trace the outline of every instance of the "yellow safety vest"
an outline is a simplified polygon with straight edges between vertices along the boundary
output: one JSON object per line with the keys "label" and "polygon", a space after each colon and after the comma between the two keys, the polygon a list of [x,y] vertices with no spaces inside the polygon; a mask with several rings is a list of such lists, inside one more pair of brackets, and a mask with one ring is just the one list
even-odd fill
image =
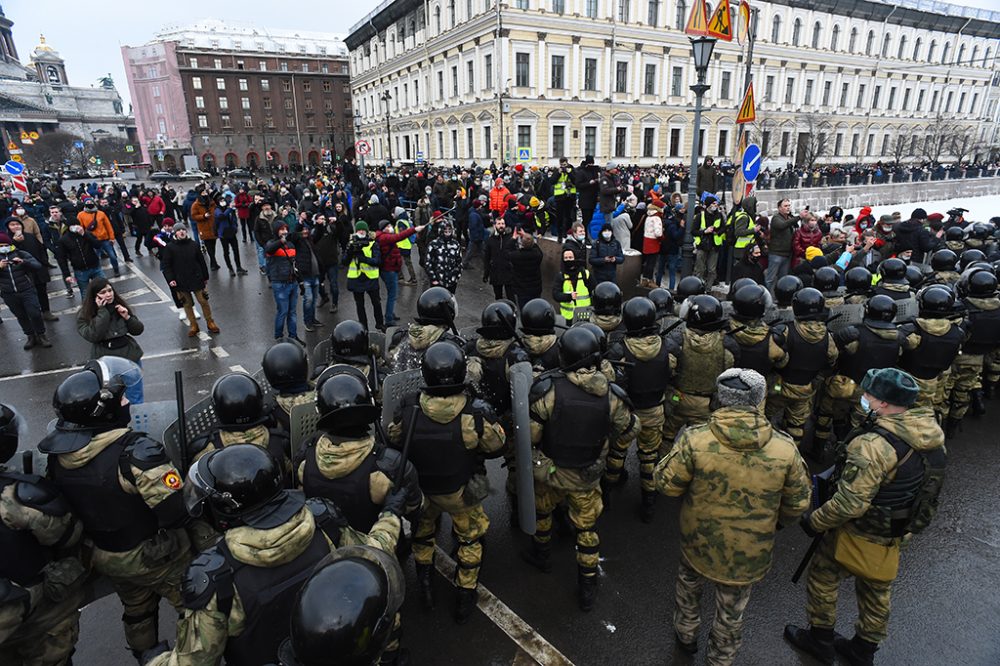
{"label": "yellow safety vest", "polygon": [[[379,267],[368,264],[364,264],[357,258],[353,258],[349,264],[347,274],[347,279],[355,279],[363,275],[372,280],[379,280]],[[373,240],[362,248],[363,255],[370,259],[373,255],[373,248],[375,241]]]}
{"label": "yellow safety vest", "polygon": [[732,217],[730,222],[735,227],[736,220],[744,217],[749,220],[747,230],[748,235],[736,237],[735,240],[734,247],[738,249],[746,248],[754,241],[755,235],[753,229],[753,222],[745,211],[741,209],[736,212]]}
{"label": "yellow safety vest", "polygon": [[[716,223],[717,231],[713,235],[713,244],[717,247],[722,246],[725,238],[725,220],[723,219]],[[702,212],[699,217],[699,230],[704,230],[707,226],[704,212]],[[703,237],[699,235],[694,237],[694,243],[696,247],[699,246]]]}
{"label": "yellow safety vest", "polygon": [[575,309],[591,307],[591,300],[589,290],[587,286],[587,281],[589,278],[589,271],[583,271],[577,279],[576,288],[568,277],[564,278],[563,294],[570,294],[575,290],[577,293],[577,299],[563,302],[560,303],[560,313],[567,321],[571,321],[574,317]]}
{"label": "yellow safety vest", "polygon": [[[412,247],[411,237],[408,237],[397,242],[396,245],[400,250],[410,250]],[[408,221],[402,220],[398,220],[396,227],[399,234],[411,227],[411,225]]]}
{"label": "yellow safety vest", "polygon": [[576,194],[577,190],[570,179],[568,174],[563,173],[554,185],[553,188],[553,192],[554,196],[559,197],[568,193],[571,194]]}

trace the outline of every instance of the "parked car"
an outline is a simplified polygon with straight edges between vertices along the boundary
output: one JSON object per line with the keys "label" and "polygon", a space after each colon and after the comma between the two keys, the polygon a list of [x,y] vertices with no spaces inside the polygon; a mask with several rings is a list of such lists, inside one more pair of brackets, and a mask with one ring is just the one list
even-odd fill
{"label": "parked car", "polygon": [[195,180],[207,179],[211,177],[209,173],[199,170],[186,170],[181,172],[179,176],[180,179],[186,180],[190,179]]}
{"label": "parked car", "polygon": [[252,175],[248,170],[236,168],[231,170],[226,173],[227,177],[232,178],[241,178],[248,179],[252,177]]}
{"label": "parked car", "polygon": [[173,181],[180,180],[180,177],[177,175],[169,172],[163,171],[154,172],[148,176],[148,180],[155,181]]}

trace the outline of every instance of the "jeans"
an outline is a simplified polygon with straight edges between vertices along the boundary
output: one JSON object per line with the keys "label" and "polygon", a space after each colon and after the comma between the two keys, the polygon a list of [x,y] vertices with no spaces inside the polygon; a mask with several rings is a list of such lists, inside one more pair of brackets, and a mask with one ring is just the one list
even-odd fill
{"label": "jeans", "polygon": [[105,276],[102,269],[99,266],[95,268],[82,270],[74,270],[74,276],[81,294],[81,297],[85,297],[87,287],[91,279],[98,278],[104,278]]}
{"label": "jeans", "polygon": [[210,267],[213,269],[218,269],[219,265],[216,259],[216,251],[217,239],[204,239],[204,245],[207,254],[210,260]]}
{"label": "jeans", "polygon": [[773,293],[777,281],[789,273],[790,263],[790,257],[768,254],[768,263],[765,274],[765,280],[768,289]]}
{"label": "jeans", "polygon": [[119,265],[115,249],[114,244],[111,240],[106,240],[101,242],[97,252],[99,256],[103,254],[109,258],[114,272],[119,273]]}
{"label": "jeans", "polygon": [[2,294],[2,298],[16,318],[25,336],[41,335],[46,332],[44,321],[42,317],[36,291],[32,288],[27,290]]}
{"label": "jeans", "polygon": [[468,266],[472,258],[477,257],[483,257],[483,251],[484,241],[476,241],[470,240],[467,245],[467,249],[463,258],[462,262],[464,266]]}
{"label": "jeans", "polygon": [[[143,380],[140,373],[139,381],[134,385],[126,388],[124,395],[131,405],[136,405],[144,403],[144,393]],[[141,360],[135,362],[141,369],[142,365]]]}
{"label": "jeans", "polygon": [[391,325],[396,318],[394,313],[394,309],[397,297],[399,277],[399,272],[382,270],[381,275],[382,279],[386,286],[387,294],[385,310],[385,322]]}
{"label": "jeans", "polygon": [[355,300],[357,316],[358,320],[367,331],[368,329],[368,319],[365,306],[365,297],[366,293],[372,302],[373,310],[377,328],[384,329],[384,322],[381,307],[380,294],[378,288],[367,292],[362,291],[352,292]]}
{"label": "jeans", "polygon": [[661,284],[665,273],[668,275],[669,283],[668,289],[673,290],[675,286],[677,277],[680,271],[681,256],[678,252],[674,254],[660,254],[656,271],[655,280],[658,286]]}
{"label": "jeans", "polygon": [[274,325],[274,335],[275,339],[283,337],[286,321],[289,337],[297,337],[297,322],[296,311],[298,292],[298,284],[294,281],[288,282],[272,282],[271,286],[277,309]]}
{"label": "jeans", "polygon": [[266,269],[266,264],[264,248],[262,245],[255,243],[258,263],[260,269]]}
{"label": "jeans", "polygon": [[335,265],[325,268],[326,275],[330,286],[330,291],[329,295],[332,307],[337,305],[339,298],[338,273],[338,266]]}
{"label": "jeans", "polygon": [[317,297],[319,290],[319,283],[320,279],[317,275],[310,277],[304,277],[302,283],[304,287],[303,298],[303,315],[305,323],[308,326],[313,324],[316,320],[315,314]]}
{"label": "jeans", "polygon": [[220,238],[219,241],[222,247],[223,255],[226,266],[231,272],[233,269],[230,257],[231,250],[235,263],[236,269],[243,270],[241,263],[237,236],[234,236],[226,238],[227,237]]}

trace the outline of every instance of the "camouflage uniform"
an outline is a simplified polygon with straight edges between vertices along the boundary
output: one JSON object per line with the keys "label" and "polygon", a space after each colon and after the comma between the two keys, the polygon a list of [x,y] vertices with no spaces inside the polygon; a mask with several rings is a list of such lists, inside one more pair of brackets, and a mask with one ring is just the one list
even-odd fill
{"label": "camouflage uniform", "polygon": [[[935,359],[922,359],[926,362],[931,361],[944,367],[936,376],[923,377],[908,363],[907,352],[911,352],[912,359],[921,359],[919,352],[922,342],[921,332],[929,337],[944,337],[954,334],[963,341],[966,335],[963,327],[945,319],[927,319],[919,317],[912,323],[905,324],[900,328],[904,337],[903,344],[904,354],[900,367],[913,375],[920,389],[916,407],[931,406],[942,422],[948,413],[947,402],[951,368],[954,358],[946,358],[935,355]],[[954,353],[958,354],[957,346]]]}
{"label": "camouflage uniform", "polygon": [[669,448],[682,427],[707,421],[711,411],[710,406],[717,376],[739,362],[739,345],[723,331],[705,332],[685,327],[683,331],[673,330],[667,338],[679,349],[676,375],[673,381],[674,387],[670,400],[663,430],[664,447]]}
{"label": "camouflage uniform", "polygon": [[[793,383],[779,376],[768,399],[766,413],[771,421],[782,417],[784,430],[800,445],[804,435],[804,426],[813,412],[813,401],[816,393],[815,376],[802,383]],[[827,337],[827,344],[825,352],[825,368],[832,368],[838,356],[838,350],[832,335],[829,335],[825,322],[815,321],[793,321],[785,332],[779,333],[784,339],[783,347],[787,346],[789,336],[793,335],[792,327],[805,343],[815,344]],[[796,369],[792,366],[797,363],[795,356],[791,354],[782,371],[787,375]]]}
{"label": "camouflage uniform", "polygon": [[707,424],[692,426],[680,434],[674,448],[655,467],[656,488],[666,495],[683,497],[680,516],[681,554],[675,597],[674,626],[679,638],[686,643],[696,643],[700,624],[701,587],[707,579],[716,585],[716,614],[711,635],[707,664],[732,664],[741,642],[743,617],[753,583],[762,579],[770,568],[776,523],[793,523],[809,506],[811,487],[808,472],[792,438],[773,428],[760,411],[750,407],[723,407],[712,413]]}
{"label": "camouflage uniform", "polygon": [[[834,559],[837,536],[843,530],[880,545],[899,547],[908,537],[889,536],[888,526],[871,517],[874,499],[881,489],[895,478],[897,467],[901,462],[889,441],[876,432],[866,432],[848,440],[835,494],[811,514],[809,521],[812,528],[826,534],[811,563],[807,588],[807,614],[812,627],[834,629],[840,581],[854,575]],[[859,609],[856,632],[861,639],[877,644],[886,639],[890,605],[891,582],[882,582],[854,576]],[[927,406],[912,408],[900,414],[878,417],[875,424],[903,440],[916,451],[926,452],[944,448],[944,434],[935,420],[933,411]]]}
{"label": "camouflage uniform", "polygon": [[411,323],[406,329],[397,331],[389,342],[386,354],[386,359],[389,371],[393,373],[420,368],[423,354],[432,344],[440,340],[453,340],[463,347],[458,338],[450,333],[447,328],[439,325]]}
{"label": "camouflage uniform", "polygon": [[[212,587],[199,589],[199,577],[190,574],[185,586],[185,607],[178,621],[176,643],[172,651],[157,656],[146,666],[215,666],[221,662],[229,640],[242,635],[249,620],[238,590],[230,582],[230,589],[218,591]],[[259,529],[246,526],[237,527],[224,532],[225,544],[234,559],[247,567],[270,568],[291,563],[308,549],[326,517],[323,511],[327,506],[314,498],[288,521],[270,529]],[[382,514],[369,533],[365,534],[337,522],[321,528],[325,543],[331,552],[342,546],[368,545],[393,554],[400,529],[400,518],[387,512]],[[227,592],[232,596],[226,604],[219,601]],[[197,560],[192,567],[192,572],[204,564]],[[264,661],[270,655],[261,655]],[[223,584],[215,582],[215,588]]]}
{"label": "camouflage uniform", "polygon": [[557,338],[556,334],[540,335],[526,335],[521,336],[526,350],[530,356],[534,372],[536,376],[544,371],[557,368],[559,364],[558,355]]}
{"label": "camouflage uniform", "polygon": [[543,393],[545,378],[540,378],[532,388],[530,411],[531,417],[531,438],[533,446],[536,518],[536,531],[533,538],[536,546],[546,550],[550,549],[553,510],[564,499],[569,507],[569,518],[576,529],[576,556],[580,575],[589,578],[596,576],[599,559],[599,537],[595,529],[596,523],[603,509],[600,487],[609,442],[616,436],[620,439],[633,437],[639,424],[624,399],[621,390],[609,383],[604,375],[591,367],[565,373],[567,380],[591,396],[608,397],[609,421],[611,432],[605,440],[603,450],[590,465],[580,468],[560,467],[540,449],[546,429],[565,427],[563,423],[550,422],[556,403],[556,389],[552,384]]}
{"label": "camouflage uniform", "polygon": [[[45,481],[38,477],[18,475],[4,486],[4,470],[0,466],[0,518],[4,529],[16,532],[29,532],[38,545],[42,560],[11,562],[14,566],[32,568],[41,575],[38,583],[21,585],[15,580],[0,578],[12,586],[6,600],[0,607],[0,663],[30,666],[54,666],[65,663],[72,656],[79,633],[80,608],[84,600],[85,569],[73,551],[81,538],[82,527],[62,497]],[[41,506],[29,505],[18,499],[17,487],[21,484],[42,487],[48,486],[51,497]],[[3,552],[5,557],[25,557],[28,553]],[[32,491],[37,498],[41,493]]]}
{"label": "camouflage uniform", "polygon": [[[472,494],[467,484],[448,494],[431,494],[425,486],[424,478],[433,470],[422,469],[411,444],[410,462],[414,464],[420,477],[424,498],[420,519],[413,533],[413,550],[415,561],[421,565],[433,565],[436,535],[442,513],[448,513],[452,520],[453,532],[459,543],[457,554],[456,586],[466,589],[474,589],[477,584],[482,555],[481,540],[489,526],[489,520],[482,506],[484,497]],[[445,429],[458,419],[464,447],[469,452],[487,454],[500,451],[505,446],[506,434],[484,403],[474,402],[464,393],[447,396],[433,396],[421,391],[419,398],[419,410],[426,418]],[[409,408],[404,400],[389,428],[388,436],[392,443],[402,447],[405,434],[403,410]]]}
{"label": "camouflage uniform", "polygon": [[[968,324],[970,337],[963,345],[962,352],[956,357],[951,369],[948,389],[950,409],[948,415],[950,420],[959,421],[964,417],[969,407],[972,393],[982,388],[982,382],[987,356],[1000,348],[1000,341],[993,338],[992,332],[984,336],[989,341],[984,344],[981,337],[976,336],[977,326],[976,318],[979,313],[988,314],[1000,309],[1000,298],[995,297],[987,298],[968,297],[963,300],[970,310]],[[979,325],[985,324],[989,326],[992,322],[984,322],[980,320]]]}
{"label": "camouflage uniform", "polygon": [[[774,380],[774,370],[783,367],[787,362],[788,356],[786,351],[778,344],[771,332],[771,328],[761,319],[733,323],[730,327],[743,329],[729,335],[740,347],[740,358],[735,367],[752,369],[760,373],[766,380],[769,388],[773,386]],[[758,345],[762,344],[766,337],[768,341],[762,358],[758,359],[753,349]]]}

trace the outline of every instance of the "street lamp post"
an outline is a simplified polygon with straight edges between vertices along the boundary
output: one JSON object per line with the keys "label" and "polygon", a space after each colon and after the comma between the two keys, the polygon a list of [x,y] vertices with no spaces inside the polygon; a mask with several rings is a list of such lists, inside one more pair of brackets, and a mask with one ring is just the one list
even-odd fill
{"label": "street lamp post", "polygon": [[[356,142],[360,139],[361,117],[359,110],[355,109],[354,115],[355,137]],[[364,175],[364,155],[355,153],[358,158],[359,156],[360,168],[361,174]]]}
{"label": "street lamp post", "polygon": [[390,123],[390,114],[389,101],[392,97],[387,89],[381,96],[381,98],[385,103],[385,118],[387,137],[388,160],[390,164],[393,162],[392,151],[392,141]]}
{"label": "street lamp post", "polygon": [[697,83],[689,87],[696,95],[695,105],[691,163],[689,176],[688,197],[684,239],[682,249],[682,275],[686,276],[692,274],[694,266],[694,247],[692,231],[694,223],[694,213],[697,197],[697,173],[700,150],[700,131],[703,96],[711,86],[705,84],[707,70],[716,40],[708,37],[698,37],[690,40],[697,77]]}

